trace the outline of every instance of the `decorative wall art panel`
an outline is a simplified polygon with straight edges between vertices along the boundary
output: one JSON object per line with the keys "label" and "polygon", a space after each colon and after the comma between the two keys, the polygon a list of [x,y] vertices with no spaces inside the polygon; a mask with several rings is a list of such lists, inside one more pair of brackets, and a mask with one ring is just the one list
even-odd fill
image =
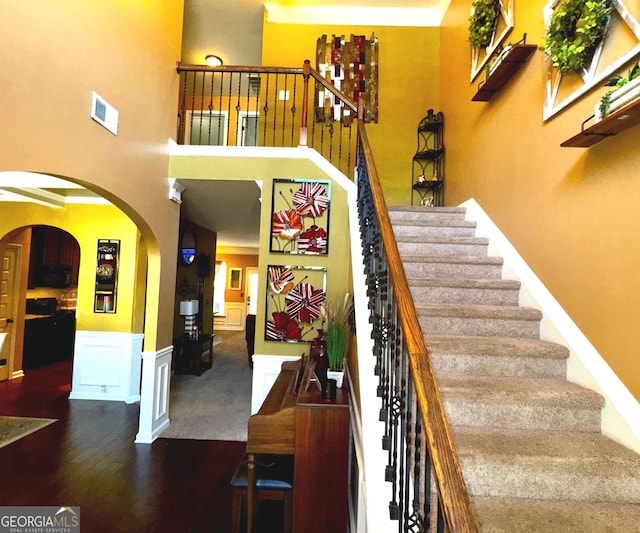
{"label": "decorative wall art panel", "polygon": [[330,182],[316,181],[274,179],[273,183],[270,252],[275,253],[312,254],[327,255],[329,244],[329,228]]}
{"label": "decorative wall art panel", "polygon": [[471,66],[470,81],[472,82],[485,67],[490,58],[501,49],[503,43],[514,27],[514,0],[473,0],[469,22],[469,40],[471,44]]}
{"label": "decorative wall art panel", "polygon": [[[584,2],[576,2],[568,0],[551,0],[544,7],[545,32],[544,49],[546,56],[546,80],[543,119],[548,120],[582,96],[599,86],[603,86],[611,77],[632,66],[632,62],[640,56],[640,2],[619,0]],[[567,36],[565,29],[571,18],[576,16],[584,27],[584,20],[589,20],[588,31]],[[605,8],[609,15],[603,16],[599,13]]]}
{"label": "decorative wall art panel", "polygon": [[[364,121],[377,123],[378,119],[378,41],[373,34],[369,40],[363,35],[351,35],[351,41],[346,41],[344,35],[339,36],[333,35],[328,40],[327,35],[323,35],[317,40],[316,57],[317,62],[316,69],[325,80],[339,90],[357,106],[360,96],[364,97]],[[315,118],[317,122],[326,122],[339,121],[349,125],[353,118],[351,111],[329,91],[317,83],[315,109]]]}
{"label": "decorative wall art panel", "polygon": [[265,341],[290,342],[309,342],[316,336],[315,331],[323,326],[320,318],[321,310],[326,298],[326,267],[313,267],[269,265],[267,271],[267,289],[265,337]]}

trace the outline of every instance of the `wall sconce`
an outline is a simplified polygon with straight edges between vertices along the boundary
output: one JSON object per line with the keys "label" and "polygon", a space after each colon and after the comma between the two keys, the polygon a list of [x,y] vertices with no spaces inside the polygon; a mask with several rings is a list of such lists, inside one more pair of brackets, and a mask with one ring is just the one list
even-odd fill
{"label": "wall sconce", "polygon": [[214,67],[219,67],[223,65],[223,61],[221,57],[216,55],[210,54],[205,56],[205,62],[207,66]]}
{"label": "wall sconce", "polygon": [[199,311],[199,300],[188,300],[180,302],[180,315],[185,317],[185,329],[184,333],[191,338],[197,338],[197,326],[195,322],[196,316]]}

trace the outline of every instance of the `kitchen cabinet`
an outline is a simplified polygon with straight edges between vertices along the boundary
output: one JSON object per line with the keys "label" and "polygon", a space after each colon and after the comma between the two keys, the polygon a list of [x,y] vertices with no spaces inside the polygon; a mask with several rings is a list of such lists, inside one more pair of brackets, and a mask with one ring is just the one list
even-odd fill
{"label": "kitchen cabinet", "polygon": [[25,320],[25,328],[23,350],[23,370],[27,371],[71,358],[74,350],[75,326],[75,312],[63,312],[59,311],[51,315],[26,315]]}
{"label": "kitchen cabinet", "polygon": [[32,231],[28,288],[43,287],[62,287],[77,286],[80,255],[80,248],[74,237],[68,233],[57,228],[45,226],[33,226]]}

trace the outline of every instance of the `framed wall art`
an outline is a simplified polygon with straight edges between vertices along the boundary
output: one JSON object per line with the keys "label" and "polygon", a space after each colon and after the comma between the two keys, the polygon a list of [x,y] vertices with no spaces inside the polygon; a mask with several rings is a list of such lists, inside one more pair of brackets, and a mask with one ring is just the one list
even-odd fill
{"label": "framed wall art", "polygon": [[275,253],[308,254],[328,254],[329,240],[330,182],[326,181],[312,181],[285,179],[274,179],[273,183],[270,252]]}
{"label": "framed wall art", "polygon": [[326,298],[326,267],[319,267],[269,265],[267,269],[266,312],[265,340],[280,342],[310,342],[316,335],[316,330],[322,327],[321,310]]}
{"label": "framed wall art", "polygon": [[103,239],[99,239],[97,243],[97,261],[95,283],[94,313],[116,313],[117,284],[120,240]]}
{"label": "framed wall art", "polygon": [[229,269],[228,288],[230,290],[241,290],[242,288],[243,268],[233,267]]}

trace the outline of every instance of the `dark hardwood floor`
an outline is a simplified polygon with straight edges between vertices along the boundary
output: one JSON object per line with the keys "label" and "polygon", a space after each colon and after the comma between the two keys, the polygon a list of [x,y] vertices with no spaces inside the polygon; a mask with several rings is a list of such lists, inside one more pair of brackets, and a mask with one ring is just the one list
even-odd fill
{"label": "dark hardwood floor", "polygon": [[[23,379],[0,382],[0,415],[57,418],[57,422],[0,449],[0,505],[20,505],[80,506],[82,533],[117,532],[196,532],[229,533],[231,520],[231,476],[245,449],[246,442],[235,442],[159,439],[150,445],[133,443],[138,427],[139,404],[127,405],[121,402],[69,400],[72,364],[68,361],[30,371]],[[275,533],[281,530],[276,510],[265,508],[259,518],[259,530],[264,533]]]}

